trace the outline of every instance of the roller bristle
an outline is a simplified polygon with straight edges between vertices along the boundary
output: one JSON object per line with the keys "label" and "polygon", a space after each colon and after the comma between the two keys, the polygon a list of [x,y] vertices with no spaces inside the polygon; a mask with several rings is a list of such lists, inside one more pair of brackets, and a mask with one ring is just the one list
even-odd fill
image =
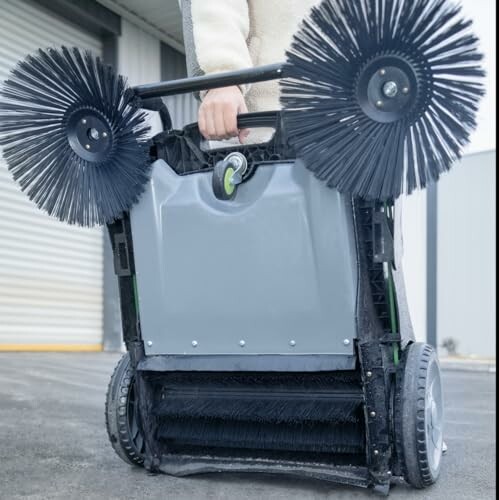
{"label": "roller bristle", "polygon": [[[31,199],[43,210],[63,221],[84,226],[99,225],[113,221],[136,202],[148,179],[149,159],[146,135],[149,129],[145,124],[145,115],[139,109],[123,77],[117,75],[98,58],[94,58],[90,53],[64,47],[59,50],[49,48],[27,57],[16,66],[0,91],[0,143],[3,147],[3,155],[14,178]],[[109,131],[109,147],[100,154],[86,156],[71,146],[72,115],[85,111],[101,118]]]}
{"label": "roller bristle", "polygon": [[[476,113],[484,88],[480,80],[485,74],[479,64],[483,57],[477,50],[478,40],[470,31],[471,22],[461,19],[461,8],[443,0],[323,0],[303,23],[287,54],[286,78],[281,83],[284,123],[290,142],[311,171],[330,186],[346,193],[368,199],[388,200],[437,180],[460,156],[476,124]],[[362,75],[370,63],[383,57],[403,60],[417,78],[417,94],[398,119],[390,121],[366,113],[359,96]]]}

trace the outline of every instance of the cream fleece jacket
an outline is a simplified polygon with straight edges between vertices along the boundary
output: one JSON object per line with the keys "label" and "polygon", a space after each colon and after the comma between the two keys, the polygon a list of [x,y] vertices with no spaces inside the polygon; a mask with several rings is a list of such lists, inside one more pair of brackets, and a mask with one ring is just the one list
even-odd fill
{"label": "cream fleece jacket", "polygon": [[[184,28],[184,35],[189,75],[195,76],[242,69],[285,61],[285,53],[300,23],[306,16],[314,5],[318,4],[321,0],[181,0]],[[276,110],[280,108],[278,81],[255,84],[242,88],[250,112]]]}

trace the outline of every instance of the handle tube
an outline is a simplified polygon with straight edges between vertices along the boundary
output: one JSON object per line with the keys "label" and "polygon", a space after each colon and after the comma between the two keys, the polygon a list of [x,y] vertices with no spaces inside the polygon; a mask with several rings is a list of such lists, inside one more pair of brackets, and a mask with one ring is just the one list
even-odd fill
{"label": "handle tube", "polygon": [[285,70],[284,63],[270,65],[257,67],[243,70],[189,78],[136,86],[133,89],[137,96],[144,99],[156,97],[163,97],[207,90],[229,86],[240,85],[275,80],[283,78]]}

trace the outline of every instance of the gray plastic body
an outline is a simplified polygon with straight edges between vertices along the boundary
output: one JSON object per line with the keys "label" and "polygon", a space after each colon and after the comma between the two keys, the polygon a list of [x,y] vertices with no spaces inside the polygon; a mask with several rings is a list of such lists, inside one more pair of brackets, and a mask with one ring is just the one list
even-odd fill
{"label": "gray plastic body", "polygon": [[249,181],[240,186],[235,200],[226,202],[214,198],[211,182],[211,172],[179,176],[161,159],[153,164],[151,180],[140,201],[131,212],[131,219],[138,290],[141,329],[147,355],[305,355],[326,354],[354,360],[354,341],[356,334],[357,263],[351,206],[349,200],[316,179],[300,162],[260,166]]}

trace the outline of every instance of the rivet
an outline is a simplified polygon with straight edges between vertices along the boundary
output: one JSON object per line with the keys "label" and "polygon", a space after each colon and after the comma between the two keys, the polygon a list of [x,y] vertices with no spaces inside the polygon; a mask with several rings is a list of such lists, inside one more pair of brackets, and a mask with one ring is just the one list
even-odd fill
{"label": "rivet", "polygon": [[198,346],[198,342],[194,340],[193,342],[192,340],[192,345],[194,348]]}
{"label": "rivet", "polygon": [[387,75],[386,74],[386,70],[385,69],[381,69],[380,71],[380,75],[383,76]]}
{"label": "rivet", "polygon": [[88,151],[90,149],[90,145],[88,144],[86,144],[85,147]]}
{"label": "rivet", "polygon": [[241,340],[239,343],[239,344],[241,347],[245,347],[246,343],[244,340]]}
{"label": "rivet", "polygon": [[152,341],[147,341],[147,346],[150,347],[154,344],[153,343]]}
{"label": "rivet", "polygon": [[366,374],[368,378],[372,377],[373,373],[370,371],[369,370]]}
{"label": "rivet", "polygon": [[350,345],[350,341],[349,339],[345,339],[343,342],[344,345],[346,346]]}
{"label": "rivet", "polygon": [[292,340],[290,342],[290,346],[295,347],[296,345],[296,341]]}
{"label": "rivet", "polygon": [[376,412],[372,411],[370,414],[370,415],[372,418],[376,417]]}
{"label": "rivet", "polygon": [[383,101],[379,100],[376,102],[376,106],[380,108],[381,107],[383,107]]}

